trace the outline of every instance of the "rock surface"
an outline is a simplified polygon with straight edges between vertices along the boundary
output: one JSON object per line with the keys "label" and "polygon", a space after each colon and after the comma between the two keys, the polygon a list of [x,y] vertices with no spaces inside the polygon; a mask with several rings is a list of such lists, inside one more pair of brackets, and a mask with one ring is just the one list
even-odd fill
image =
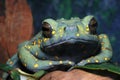
{"label": "rock surface", "polygon": [[112,79],[107,77],[103,77],[95,74],[89,73],[85,71],[76,69],[73,70],[69,72],[59,71],[55,71],[47,74],[40,79],[41,80],[114,80]]}
{"label": "rock surface", "polygon": [[[2,1],[4,0],[0,0],[0,9],[1,10],[3,11],[0,11],[0,60],[1,63],[5,63],[8,59],[9,58],[14,54],[16,53],[18,44],[26,40],[30,39],[32,34],[33,34],[33,21],[31,11],[27,3],[27,0],[5,0],[5,4],[4,5],[1,1]],[[1,74],[0,72],[0,76],[1,78]],[[2,6],[3,4],[4,6]],[[5,8],[3,7],[5,6]]]}
{"label": "rock surface", "polygon": [[[0,52],[1,50],[0,62],[1,62],[5,63],[8,58],[9,57],[10,57],[14,54],[16,53],[17,49],[17,45],[22,42],[29,39],[31,37],[33,29],[32,24],[33,26],[32,22],[33,22],[31,11],[28,5],[26,0],[6,0],[5,4],[4,4],[0,1],[0,5],[1,3],[0,8],[0,10],[3,10],[1,11],[0,12]],[[6,9],[5,9],[3,5],[7,6],[6,7]],[[2,58],[3,56],[4,58],[4,59]]]}
{"label": "rock surface", "polygon": [[[6,4],[5,16],[6,14],[5,22],[6,26],[5,24],[4,30],[2,34],[3,35],[5,36],[2,38],[2,42],[3,41],[5,42],[1,43],[7,51],[9,55],[10,58],[13,54],[15,54],[17,50],[17,45],[22,42],[26,40],[30,39],[30,38],[32,34],[33,29],[33,25],[32,23],[33,21],[31,11],[28,5],[26,0],[6,0],[5,6]],[[3,29],[2,27],[1,29]]]}
{"label": "rock surface", "polygon": [[[0,53],[1,57],[0,55],[0,61],[1,63],[5,63],[8,58],[7,49],[5,47],[6,43],[5,45],[5,39],[4,41],[5,37],[5,26],[6,28],[5,21],[5,16],[3,15],[4,16],[0,16],[0,51],[1,55]],[[4,58],[3,59],[3,57],[4,57]]]}

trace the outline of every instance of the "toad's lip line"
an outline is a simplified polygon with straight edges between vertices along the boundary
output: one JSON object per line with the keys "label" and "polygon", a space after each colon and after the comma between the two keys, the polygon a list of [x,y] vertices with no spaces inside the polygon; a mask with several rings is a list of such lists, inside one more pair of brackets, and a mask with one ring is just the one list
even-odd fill
{"label": "toad's lip line", "polygon": [[68,43],[73,44],[77,42],[84,43],[96,43],[97,41],[90,40],[80,39],[70,39],[66,40],[58,42],[45,46],[45,48],[49,48],[59,45],[66,43]]}

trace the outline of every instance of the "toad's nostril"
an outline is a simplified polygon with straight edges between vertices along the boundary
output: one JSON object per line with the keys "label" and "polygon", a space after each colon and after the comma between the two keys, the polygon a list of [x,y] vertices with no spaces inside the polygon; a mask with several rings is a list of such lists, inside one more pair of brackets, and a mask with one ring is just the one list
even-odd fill
{"label": "toad's nostril", "polygon": [[66,27],[64,27],[64,31],[66,31]]}

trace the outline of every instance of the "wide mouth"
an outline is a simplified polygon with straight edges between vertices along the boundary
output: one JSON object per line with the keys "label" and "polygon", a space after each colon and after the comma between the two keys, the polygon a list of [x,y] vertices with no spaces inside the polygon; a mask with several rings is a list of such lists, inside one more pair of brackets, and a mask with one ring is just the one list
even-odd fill
{"label": "wide mouth", "polygon": [[81,52],[82,53],[86,50],[90,49],[91,51],[97,48],[99,44],[99,42],[95,40],[91,40],[79,39],[69,39],[67,40],[62,41],[55,43],[54,43],[50,45],[45,46],[42,50],[46,53],[50,55],[56,55],[57,54],[59,56],[68,56],[69,55],[74,56],[75,52],[76,54]]}
{"label": "wide mouth", "polygon": [[99,41],[91,40],[79,39],[72,39],[74,38],[66,40],[65,40],[54,43],[50,45],[45,46],[44,48],[50,48],[55,47],[66,44],[67,45],[78,44],[82,43],[91,44],[95,44]]}

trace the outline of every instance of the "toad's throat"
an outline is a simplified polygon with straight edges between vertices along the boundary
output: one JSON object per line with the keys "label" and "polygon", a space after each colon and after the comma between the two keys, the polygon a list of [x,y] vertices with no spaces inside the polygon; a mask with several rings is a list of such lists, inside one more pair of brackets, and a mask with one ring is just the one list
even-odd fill
{"label": "toad's throat", "polygon": [[99,50],[95,48],[99,48],[99,42],[97,41],[84,40],[80,39],[81,40],[74,39],[70,39],[68,40],[62,41],[58,43],[55,43],[51,45],[44,47],[43,51],[49,55],[53,56],[57,56],[55,55],[60,56],[70,56],[68,55],[72,56],[76,56],[74,55],[78,56],[78,54],[83,53],[85,53],[89,55],[92,54],[90,55],[94,55],[96,50]]}

